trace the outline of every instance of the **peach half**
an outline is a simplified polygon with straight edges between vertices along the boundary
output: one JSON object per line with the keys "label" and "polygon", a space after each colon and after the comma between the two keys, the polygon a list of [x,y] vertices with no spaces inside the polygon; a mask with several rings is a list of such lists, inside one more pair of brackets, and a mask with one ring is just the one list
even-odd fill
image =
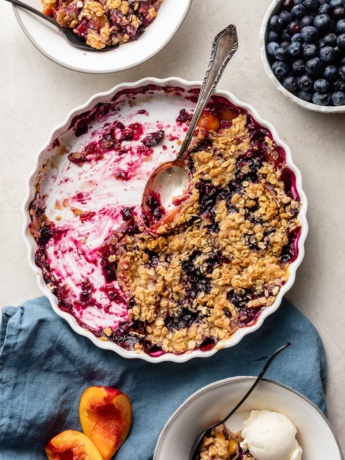
{"label": "peach half", "polygon": [[84,434],[96,445],[104,460],[110,460],[124,442],[129,433],[132,421],[132,408],[129,398],[119,390],[108,387],[100,387],[94,386],[86,389],[82,394],[79,405],[79,413],[80,421]]}
{"label": "peach half", "polygon": [[57,435],[49,441],[45,448],[45,452],[49,460],[103,460],[101,454],[91,440],[84,434],[80,432],[72,430],[67,430]]}

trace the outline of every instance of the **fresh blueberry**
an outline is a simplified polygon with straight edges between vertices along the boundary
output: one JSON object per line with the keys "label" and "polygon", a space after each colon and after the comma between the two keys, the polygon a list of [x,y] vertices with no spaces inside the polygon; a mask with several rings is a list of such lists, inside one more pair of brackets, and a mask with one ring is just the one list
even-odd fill
{"label": "fresh blueberry", "polygon": [[285,30],[284,28],[280,34],[280,40],[282,41],[286,41],[290,42],[291,38],[291,36],[289,32],[287,31],[289,30],[285,28]]}
{"label": "fresh blueberry", "polygon": [[287,31],[289,32],[290,36],[292,36],[300,32],[301,28],[301,26],[298,21],[293,21],[289,23],[287,27]]}
{"label": "fresh blueberry", "polygon": [[332,18],[337,21],[341,19],[345,18],[345,8],[342,6],[334,9],[331,14]]}
{"label": "fresh blueberry", "polygon": [[328,14],[332,12],[332,10],[331,6],[327,3],[326,3],[322,5],[321,5],[319,9],[319,13],[322,14]]}
{"label": "fresh blueberry", "polygon": [[341,65],[338,70],[339,70],[339,74],[341,78],[345,81],[345,65]]}
{"label": "fresh blueberry", "polygon": [[335,66],[327,66],[324,71],[323,73],[323,77],[330,82],[332,82],[336,80],[338,76],[338,68]]}
{"label": "fresh blueberry", "polygon": [[302,27],[307,26],[313,25],[314,19],[315,18],[311,15],[306,15],[300,19],[300,23]]}
{"label": "fresh blueberry", "polygon": [[275,75],[279,78],[282,78],[288,75],[290,69],[289,66],[286,62],[280,61],[275,61],[272,65],[272,70]]}
{"label": "fresh blueberry", "polygon": [[336,24],[336,32],[339,34],[345,33],[345,19],[340,19]]}
{"label": "fresh blueberry", "polygon": [[345,105],[345,92],[341,91],[337,91],[331,94],[333,95],[331,96],[333,104],[336,106]]}
{"label": "fresh blueberry", "polygon": [[334,8],[338,7],[343,6],[343,0],[332,0],[330,1],[330,5],[333,9]]}
{"label": "fresh blueberry", "polygon": [[327,14],[318,14],[314,19],[313,24],[318,30],[322,32],[327,31],[330,27],[331,23],[331,19],[329,15]]}
{"label": "fresh blueberry", "polygon": [[306,62],[306,71],[309,75],[316,76],[320,75],[322,74],[324,69],[324,65],[320,59],[321,58],[315,57]]}
{"label": "fresh blueberry", "polygon": [[283,0],[282,6],[284,7],[282,8],[285,8],[290,11],[291,9],[294,5],[294,1],[292,0]]}
{"label": "fresh blueberry", "polygon": [[305,8],[309,11],[315,11],[320,7],[320,3],[319,0],[303,0],[303,4]]}
{"label": "fresh blueberry", "polygon": [[314,43],[318,38],[319,33],[317,29],[313,26],[306,26],[301,29],[301,34],[305,42]]}
{"label": "fresh blueberry", "polygon": [[301,5],[303,2],[303,0],[294,0],[294,5]]}
{"label": "fresh blueberry", "polygon": [[345,49],[345,33],[340,34],[337,38],[337,46],[342,49]]}
{"label": "fresh blueberry", "polygon": [[310,44],[308,43],[304,45],[302,55],[303,53],[303,57],[307,60],[315,57],[319,54],[319,50],[317,46],[314,44]]}
{"label": "fresh blueberry", "polygon": [[278,32],[271,30],[270,32],[269,30],[268,36],[268,40],[269,42],[273,41],[274,42],[278,42],[280,38],[280,34]]}
{"label": "fresh blueberry", "polygon": [[342,59],[343,55],[343,48],[342,50],[339,46],[335,46],[337,47],[334,47],[335,55],[335,60],[338,61]]}
{"label": "fresh blueberry", "polygon": [[303,39],[300,33],[298,33],[294,34],[291,38],[291,42],[298,42],[302,43],[303,41]]}
{"label": "fresh blueberry", "polygon": [[298,87],[303,91],[310,91],[313,87],[313,81],[310,76],[306,75],[302,75],[298,80]]}
{"label": "fresh blueberry", "polygon": [[307,102],[312,102],[312,93],[305,91],[301,91],[298,93],[298,97],[303,100]]}
{"label": "fresh blueberry", "polygon": [[288,46],[287,50],[291,57],[299,57],[302,53],[302,44],[298,42],[293,42]]}
{"label": "fresh blueberry", "polygon": [[337,42],[337,36],[333,33],[329,33],[324,36],[324,41],[326,46],[335,46]]}
{"label": "fresh blueberry", "polygon": [[306,9],[303,5],[299,4],[295,6],[294,6],[291,11],[292,16],[297,19],[301,19],[302,17],[306,15]]}
{"label": "fresh blueberry", "polygon": [[321,93],[325,93],[329,90],[330,86],[330,84],[327,80],[323,79],[319,79],[314,82],[314,90],[317,92]]}
{"label": "fresh blueberry", "polygon": [[333,84],[333,90],[336,91],[341,91],[345,92],[345,81],[341,79],[337,79]]}
{"label": "fresh blueberry", "polygon": [[277,31],[281,31],[284,27],[284,22],[282,18],[277,15],[273,15],[270,19],[269,24],[272,30]]}
{"label": "fresh blueberry", "polygon": [[273,42],[273,41],[268,43],[266,48],[267,52],[270,56],[274,56],[275,55],[275,51],[279,48],[279,44],[277,42]]}
{"label": "fresh blueberry", "polygon": [[340,60],[339,65],[345,65],[345,57],[344,57]]}
{"label": "fresh blueberry", "polygon": [[305,61],[301,59],[297,60],[292,63],[292,70],[293,74],[299,76],[304,74],[305,72]]}
{"label": "fresh blueberry", "polygon": [[312,97],[312,102],[317,105],[324,106],[325,106],[329,105],[331,101],[331,97],[329,93],[321,93],[315,92]]}
{"label": "fresh blueberry", "polygon": [[283,20],[285,25],[287,25],[291,20],[292,22],[292,15],[289,11],[285,10],[282,10],[279,15]]}
{"label": "fresh blueberry", "polygon": [[281,46],[276,49],[274,54],[276,59],[283,61],[288,61],[290,56],[289,57],[289,53],[287,49],[287,48]]}
{"label": "fresh blueberry", "polygon": [[330,64],[335,61],[336,56],[336,52],[335,52],[333,47],[329,46],[325,46],[320,49],[320,51],[319,56],[322,62],[327,63],[325,64]]}
{"label": "fresh blueberry", "polygon": [[283,85],[288,91],[293,93],[297,91],[298,89],[298,82],[296,78],[291,76],[287,77],[283,80]]}

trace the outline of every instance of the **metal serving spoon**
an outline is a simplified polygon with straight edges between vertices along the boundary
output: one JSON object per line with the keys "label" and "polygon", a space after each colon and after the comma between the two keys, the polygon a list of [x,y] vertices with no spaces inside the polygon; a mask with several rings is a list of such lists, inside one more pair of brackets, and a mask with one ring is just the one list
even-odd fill
{"label": "metal serving spoon", "polygon": [[258,376],[251,387],[235,407],[231,411],[228,415],[227,415],[221,420],[215,423],[200,433],[199,435],[193,444],[189,457],[189,460],[196,460],[196,455],[197,453],[203,438],[208,434],[216,427],[220,425],[225,423],[237,410],[244,402],[252,392],[261,380],[273,361],[277,356],[281,352],[292,344],[288,342],[276,350],[269,358]]}
{"label": "metal serving spoon", "polygon": [[144,190],[142,201],[142,208],[145,215],[150,217],[150,196],[159,197],[160,204],[166,211],[173,203],[173,198],[181,196],[188,186],[190,179],[190,174],[184,161],[198,121],[202,112],[214,91],[227,64],[238,48],[238,41],[236,29],[235,25],[230,25],[215,36],[213,42],[211,55],[199,95],[197,105],[186,135],[178,155],[176,159],[162,164],[156,168],[149,178]]}
{"label": "metal serving spoon", "polygon": [[43,13],[27,4],[24,3],[19,0],[6,0],[13,4],[29,11],[33,13],[57,27],[64,35],[67,40],[74,46],[82,50],[100,52],[108,51],[112,49],[116,48],[116,46],[112,46],[106,47],[102,49],[95,49],[88,45],[80,38],[74,33],[72,29],[63,27],[57,23],[54,19],[44,14]]}

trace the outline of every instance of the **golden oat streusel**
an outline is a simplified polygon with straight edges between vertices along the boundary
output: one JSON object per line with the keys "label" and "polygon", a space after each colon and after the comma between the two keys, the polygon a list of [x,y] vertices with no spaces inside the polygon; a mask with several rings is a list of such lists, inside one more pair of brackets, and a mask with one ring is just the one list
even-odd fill
{"label": "golden oat streusel", "polygon": [[155,19],[162,0],[130,1],[132,0],[42,0],[43,8],[43,12],[50,16],[54,16],[56,20],[62,27],[71,28],[75,34],[85,39],[86,43],[92,47],[97,49],[101,49],[107,46],[118,46],[124,43],[135,40],[139,37],[146,27]]}
{"label": "golden oat streusel", "polygon": [[204,437],[197,456],[198,460],[256,460],[249,452],[243,451],[240,445],[241,441],[243,440],[240,434],[230,432],[224,425],[221,425],[212,430],[209,436]]}
{"label": "golden oat streusel", "polygon": [[147,350],[162,352],[182,353],[199,348],[205,349],[230,338],[237,329],[255,323],[262,310],[273,304],[280,289],[289,277],[289,265],[297,255],[297,244],[300,228],[298,217],[300,205],[292,171],[286,167],[284,152],[275,144],[268,130],[261,127],[247,114],[239,113],[228,126],[218,132],[200,130],[192,145],[188,162],[192,175],[188,196],[182,203],[172,222],[162,221],[154,232],[143,231],[127,232],[113,236],[107,244],[115,250],[109,259],[116,271],[116,276],[129,306],[130,333],[133,338],[133,348],[138,351]]}

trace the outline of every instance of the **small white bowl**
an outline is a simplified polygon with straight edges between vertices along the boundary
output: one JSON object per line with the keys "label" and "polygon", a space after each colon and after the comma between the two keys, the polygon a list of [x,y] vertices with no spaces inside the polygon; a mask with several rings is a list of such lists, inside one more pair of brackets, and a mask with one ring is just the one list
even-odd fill
{"label": "small white bowl", "polygon": [[[284,414],[293,422],[297,429],[297,439],[303,450],[302,460],[344,460],[339,444],[327,419],[317,406],[295,390],[276,382],[264,378],[236,414],[226,423],[229,429],[236,432],[241,430],[245,419],[251,410],[271,410]],[[201,389],[189,397],[175,412],[168,421],[162,431],[156,445],[153,460],[188,460],[191,447],[198,434],[213,423],[226,415],[239,401],[254,382],[255,377],[235,377],[215,382]]]}
{"label": "small white bowl", "polygon": [[[138,40],[127,43],[114,50],[105,52],[85,51],[72,46],[56,28],[38,17],[19,7],[13,6],[15,15],[21,27],[27,36],[37,49],[48,58],[60,65],[73,70],[89,73],[109,73],[127,69],[146,61],[160,51],[172,38],[178,30],[188,13],[192,0],[164,0],[154,21],[145,30]],[[40,0],[26,0],[29,5],[39,10],[43,8]]]}
{"label": "small white bowl", "polygon": [[[156,363],[164,361],[185,362],[192,358],[199,357],[205,358],[213,355],[221,348],[226,348],[234,346],[241,341],[244,336],[259,329],[266,318],[278,309],[286,292],[291,288],[295,280],[296,272],[304,257],[304,244],[308,231],[308,225],[306,217],[307,205],[307,199],[302,188],[302,177],[300,171],[293,162],[290,149],[280,138],[276,130],[272,124],[262,119],[255,109],[251,106],[238,100],[233,94],[227,91],[217,90],[216,95],[221,96],[238,106],[246,110],[259,123],[270,131],[277,144],[285,150],[287,166],[294,172],[296,179],[296,187],[300,197],[301,207],[298,217],[301,224],[301,232],[298,242],[298,256],[291,264],[289,268],[289,279],[281,288],[274,303],[263,311],[254,325],[238,329],[225,343],[221,342],[212,349],[207,351],[196,350],[179,355],[168,353],[155,357],[149,355],[143,352],[139,354],[133,351],[129,351],[109,341],[103,342],[88,330],[80,326],[74,317],[70,314],[61,310],[58,305],[57,297],[49,290],[42,276],[42,272],[35,263],[35,253],[37,249],[37,244],[30,233],[29,226],[31,221],[28,210],[35,195],[37,183],[45,180],[44,165],[48,163],[57,153],[56,149],[52,147],[54,140],[61,137],[66,139],[69,144],[73,143],[71,136],[75,139],[74,133],[69,128],[73,118],[95,107],[97,103],[108,103],[118,94],[134,88],[139,88],[149,85],[156,87],[176,87],[187,91],[200,88],[201,82],[189,82],[179,78],[158,79],[154,78],[147,78],[137,82],[121,84],[107,92],[97,94],[84,104],[70,112],[65,120],[50,133],[47,143],[39,152],[34,167],[27,184],[27,194],[23,206],[24,230],[24,238],[28,249],[29,263],[36,276],[39,288],[48,298],[55,312],[66,320],[75,332],[89,338],[97,346],[101,348],[114,351],[126,358],[139,358]],[[179,106],[179,102],[170,96],[165,100],[169,101],[162,106],[162,97],[158,97],[157,105],[154,110],[153,101],[150,107],[155,115],[162,118],[162,114],[172,120],[177,107],[186,107],[186,98],[181,96],[183,105]],[[137,204],[140,204],[142,190],[135,194]]]}
{"label": "small white bowl", "polygon": [[260,32],[260,50],[261,58],[266,74],[275,87],[283,94],[291,100],[291,101],[307,110],[322,113],[329,113],[333,114],[340,113],[345,113],[345,105],[341,106],[320,106],[303,100],[286,90],[273,73],[266,50],[266,46],[269,20],[271,16],[277,12],[281,7],[282,0],[273,0],[273,1],[267,11],[262,24]]}

